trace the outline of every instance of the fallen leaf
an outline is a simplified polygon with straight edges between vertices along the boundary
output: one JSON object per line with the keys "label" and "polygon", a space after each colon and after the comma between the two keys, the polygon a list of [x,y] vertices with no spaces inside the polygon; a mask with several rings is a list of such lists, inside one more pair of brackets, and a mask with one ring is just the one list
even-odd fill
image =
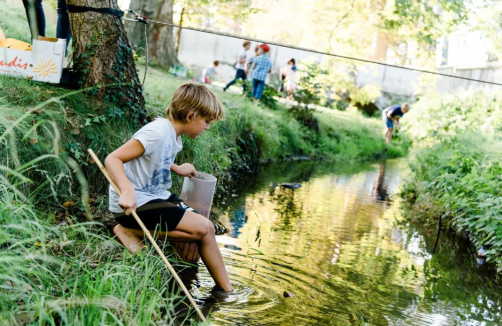
{"label": "fallen leaf", "polygon": [[81,132],[79,128],[73,128],[70,130],[71,134],[75,135],[79,135]]}
{"label": "fallen leaf", "polygon": [[284,291],[283,296],[284,297],[286,298],[291,297],[295,297],[295,294],[291,292]]}
{"label": "fallen leaf", "polygon": [[34,89],[37,91],[41,91],[40,87],[38,86],[37,85]]}
{"label": "fallen leaf", "polygon": [[63,202],[63,207],[65,207],[74,206],[75,204],[76,203],[72,201],[68,201],[64,203]]}

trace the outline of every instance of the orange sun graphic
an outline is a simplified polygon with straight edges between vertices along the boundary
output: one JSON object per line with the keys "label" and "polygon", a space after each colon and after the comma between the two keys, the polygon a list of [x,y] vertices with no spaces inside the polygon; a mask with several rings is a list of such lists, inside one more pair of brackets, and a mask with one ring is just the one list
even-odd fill
{"label": "orange sun graphic", "polygon": [[40,58],[38,63],[33,70],[33,72],[38,74],[39,77],[46,77],[50,74],[53,73],[57,73],[58,71],[55,64],[51,62],[51,60],[50,59],[44,62]]}

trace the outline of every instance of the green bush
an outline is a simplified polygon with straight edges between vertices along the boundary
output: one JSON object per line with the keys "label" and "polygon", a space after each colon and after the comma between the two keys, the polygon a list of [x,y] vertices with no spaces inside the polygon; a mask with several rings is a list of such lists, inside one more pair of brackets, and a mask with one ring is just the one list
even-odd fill
{"label": "green bush", "polygon": [[[274,98],[278,96],[278,95],[277,91],[269,85],[265,84],[260,101],[264,106],[272,110],[276,110],[278,106],[278,101]],[[243,82],[246,84],[246,88],[245,95],[248,100],[253,100],[253,97],[251,97],[252,86],[250,82],[247,80]]]}
{"label": "green bush", "polygon": [[468,134],[462,136],[458,136],[423,150],[410,163],[411,172],[404,185],[401,195],[410,206],[410,212],[409,217],[425,225],[431,224],[435,226],[440,215],[450,228],[451,227],[458,232],[465,232],[477,248],[483,246],[486,250],[488,260],[496,262],[500,272],[502,268],[502,224],[500,219],[502,212],[502,167],[499,154],[487,154],[484,145],[489,144],[489,139],[479,135]]}
{"label": "green bush", "polygon": [[487,134],[500,133],[502,130],[502,95],[498,93],[486,91],[467,91],[452,95],[429,93],[424,96],[416,103],[412,105],[412,108],[406,116],[406,121],[414,121],[403,126],[403,130],[409,134],[414,140],[421,141],[436,141],[446,139],[464,133],[472,131],[477,132],[481,131]]}

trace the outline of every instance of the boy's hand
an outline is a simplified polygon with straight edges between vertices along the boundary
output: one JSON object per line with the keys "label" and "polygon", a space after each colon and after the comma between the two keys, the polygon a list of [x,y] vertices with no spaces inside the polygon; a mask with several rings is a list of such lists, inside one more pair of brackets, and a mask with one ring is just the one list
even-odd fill
{"label": "boy's hand", "polygon": [[188,163],[184,163],[184,164],[179,165],[176,170],[174,172],[181,176],[188,177],[191,181],[196,175],[196,170],[194,166],[192,164]]}
{"label": "boy's hand", "polygon": [[124,191],[120,197],[118,203],[119,206],[124,209],[126,215],[130,215],[133,210],[136,210],[137,206],[137,201],[136,196],[134,190],[132,191]]}

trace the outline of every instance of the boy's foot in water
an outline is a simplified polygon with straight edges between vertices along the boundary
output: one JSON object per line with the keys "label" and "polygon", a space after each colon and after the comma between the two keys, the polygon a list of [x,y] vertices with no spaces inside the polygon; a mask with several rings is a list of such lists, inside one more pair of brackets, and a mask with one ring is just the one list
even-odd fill
{"label": "boy's foot in water", "polygon": [[217,285],[215,285],[210,292],[211,296],[219,302],[223,302],[229,297],[232,292],[228,292],[226,291],[222,288]]}

